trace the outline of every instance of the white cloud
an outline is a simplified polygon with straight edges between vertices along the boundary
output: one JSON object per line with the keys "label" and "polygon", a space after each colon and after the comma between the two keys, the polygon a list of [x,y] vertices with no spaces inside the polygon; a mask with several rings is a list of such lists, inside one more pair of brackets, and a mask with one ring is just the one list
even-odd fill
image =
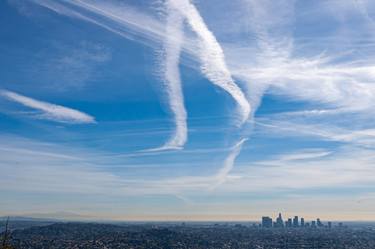
{"label": "white cloud", "polygon": [[[256,191],[277,190],[277,189],[286,191],[316,188],[325,188],[349,186],[363,186],[370,185],[374,179],[373,174],[374,170],[372,166],[374,161],[374,157],[371,151],[353,148],[344,148],[336,153],[326,152],[330,154],[328,155],[313,157],[306,157],[305,152],[299,155],[297,153],[285,154],[273,160],[265,161],[260,161],[246,168],[243,164],[241,172],[242,178],[227,187],[233,191],[241,191],[240,186],[247,185],[247,190]],[[299,160],[287,160],[294,157],[299,157]],[[263,183],[267,178],[267,184]]]}
{"label": "white cloud", "polygon": [[192,29],[197,34],[200,39],[201,45],[200,51],[198,55],[202,64],[202,71],[209,80],[229,93],[238,104],[241,117],[240,119],[241,123],[245,122],[248,118],[251,110],[250,105],[246,99],[241,89],[236,84],[232,78],[230,72],[227,67],[224,56],[224,53],[219,43],[212,32],[208,28],[194,5],[188,0],[179,0],[177,1],[170,1],[171,5],[183,15],[184,15],[188,23]]}
{"label": "white cloud", "polygon": [[217,182],[215,185],[215,187],[223,183],[227,180],[228,174],[230,173],[234,166],[235,161],[239,154],[240,154],[243,143],[248,139],[241,139],[233,148],[233,149],[224,161],[223,166],[214,177],[217,178]]}
{"label": "white cloud", "polygon": [[138,188],[140,192],[148,191],[151,190],[156,192],[154,193],[167,193],[177,195],[179,195],[184,192],[188,192],[196,190],[205,191],[211,191],[215,189],[224,183],[228,180],[235,178],[229,175],[234,167],[235,161],[239,154],[244,143],[248,139],[241,139],[231,148],[229,153],[226,157],[221,168],[218,169],[217,172],[211,175],[203,176],[190,176],[178,177],[171,179],[164,179],[156,181],[152,181],[144,182],[144,185]]}
{"label": "white cloud", "polygon": [[291,153],[286,155],[281,156],[280,159],[282,161],[287,161],[306,160],[315,159],[327,156],[331,154],[333,152],[322,150],[303,150],[295,153]]}
{"label": "white cloud", "polygon": [[[360,125],[361,126],[355,125],[350,126],[352,122],[348,119],[349,124],[344,124],[339,117],[342,117],[342,114],[331,113],[315,114],[311,117],[307,116],[298,112],[297,116],[291,116],[290,113],[286,116],[282,115],[272,115],[269,117],[260,118],[256,123],[258,132],[269,137],[285,138],[289,137],[302,137],[306,139],[316,139],[322,141],[332,141],[355,146],[370,148],[375,149],[375,129],[366,127],[372,127],[373,123],[366,115],[366,118],[353,116]],[[333,119],[337,119],[336,122],[326,122]],[[315,115],[319,115],[316,120],[315,119]],[[350,118],[353,114],[349,114]]]}
{"label": "white cloud", "polygon": [[88,158],[94,158],[96,154],[81,149],[64,146],[23,138],[17,136],[1,134],[0,138],[3,143],[0,147],[0,168],[2,173],[0,177],[0,188],[9,191],[27,191],[35,193],[44,193],[48,192],[57,193],[71,193],[100,194],[108,193],[117,188],[121,185],[121,180],[113,174],[97,168],[93,161],[88,160]]}
{"label": "white cloud", "polygon": [[[50,1],[44,1],[34,0],[35,2],[60,14],[82,19],[102,27],[112,32],[129,39],[134,39],[134,35],[142,36],[147,39],[137,39],[137,41],[153,47],[164,42],[166,34],[164,27],[165,24],[151,16],[134,9],[129,6],[118,6],[110,2],[106,3],[94,1],[82,1],[78,2],[70,1],[68,3],[89,12],[84,13],[78,9],[73,9],[69,6]],[[213,34],[207,27],[195,6],[188,1],[170,1],[169,7],[173,6],[175,10],[178,10],[186,19],[193,30],[199,36],[198,45],[196,39],[189,37],[185,37],[182,50],[187,53],[188,57],[194,60],[200,60],[202,64],[202,70],[209,80],[229,93],[235,100],[239,106],[240,120],[242,122],[246,121],[250,112],[250,106],[242,91],[232,79],[231,74],[226,65],[223,50]],[[104,20],[96,17],[104,17]]]}
{"label": "white cloud", "polygon": [[[166,54],[165,74],[172,112],[175,116],[176,130],[167,147],[181,147],[186,141],[186,116],[180,84],[178,65],[186,62],[179,58],[181,51],[195,61],[201,61],[203,71],[207,78],[230,93],[240,106],[241,119],[245,121],[250,111],[249,100],[254,114],[265,93],[281,97],[282,101],[296,101],[295,107],[299,111],[272,115],[267,115],[258,121],[263,122],[261,131],[268,139],[271,135],[280,136],[299,136],[343,143],[349,147],[349,151],[336,153],[340,148],[329,150],[306,150],[283,154],[276,158],[243,164],[233,169],[234,162],[240,151],[243,140],[235,146],[218,172],[207,176],[189,176],[147,181],[136,179],[126,183],[135,191],[125,191],[122,181],[115,189],[124,194],[178,194],[186,192],[197,194],[219,184],[216,190],[225,193],[254,192],[258,193],[331,187],[371,185],[374,180],[373,159],[373,149],[375,145],[375,138],[373,124],[368,122],[373,116],[375,93],[375,65],[372,57],[373,41],[365,44],[361,33],[356,37],[340,33],[332,33],[330,37],[315,37],[308,42],[314,43],[324,38],[324,46],[309,50],[307,42],[300,42],[307,37],[294,37],[295,24],[294,1],[240,1],[239,10],[245,12],[249,19],[243,20],[224,20],[229,23],[246,22],[241,26],[248,26],[252,35],[248,36],[244,35],[234,41],[220,44],[217,38],[219,34],[210,30],[198,10],[189,0],[171,0],[174,11],[168,10],[167,30],[161,21],[136,9],[125,6],[119,7],[112,3],[95,1],[68,1],[66,5],[51,1],[35,1],[61,14],[88,21],[129,39],[142,38],[137,41],[154,47],[165,42]],[[241,90],[235,83],[232,77],[248,82],[248,100],[245,99]],[[199,39],[186,32],[182,42],[181,15]],[[329,1],[334,12],[350,11],[354,8],[336,8],[335,4],[343,5],[345,1]],[[359,56],[347,50],[342,43],[348,44],[357,49]],[[361,4],[359,7],[366,20],[371,24],[370,16]],[[305,109],[305,103],[312,104],[314,109]],[[334,28],[341,31],[345,28],[340,26]],[[225,34],[230,37],[230,30],[225,30]],[[276,106],[282,111],[284,106]],[[360,113],[365,118],[357,118]],[[338,50],[329,51],[333,47]]]}
{"label": "white cloud", "polygon": [[[294,1],[281,1],[275,4],[271,1],[244,0],[238,2],[239,11],[245,12],[249,18],[241,20],[228,20],[232,22],[246,23],[255,36],[255,43],[249,41],[248,46],[244,46],[244,42],[234,42],[227,44],[219,44],[214,35],[208,28],[195,6],[186,0],[170,1],[186,18],[190,26],[198,35],[199,41],[187,35],[181,49],[194,59],[202,61],[202,66],[208,78],[228,91],[237,101],[242,108],[242,117],[246,116],[250,109],[246,100],[244,101],[242,92],[232,80],[231,75],[248,82],[248,98],[252,105],[254,112],[260,103],[264,92],[268,89],[274,94],[281,94],[293,99],[326,104],[335,107],[351,107],[357,110],[369,107],[373,101],[374,93],[374,64],[369,59],[353,60],[346,62],[336,56],[325,55],[322,50],[317,56],[298,56],[295,50],[296,41],[293,36],[293,22],[296,18],[294,12]],[[154,17],[128,6],[117,6],[112,2],[85,1],[77,2],[69,1],[68,5],[60,4],[53,1],[40,1],[36,2],[61,14],[76,17],[104,27],[129,39],[134,39],[133,35],[139,35],[146,38],[137,41],[153,46],[164,41],[166,35],[163,23]],[[342,8],[342,1],[333,1],[329,4],[336,12],[345,11],[359,11],[354,8]],[[357,3],[360,12],[365,13],[364,5],[369,6],[367,2],[361,1]],[[350,41],[356,38],[338,36],[337,39]],[[329,9],[324,4],[318,3],[317,8]],[[344,6],[356,6],[352,2]],[[330,43],[337,43],[335,39]],[[80,8],[71,8],[72,5]],[[339,42],[336,46],[342,46]],[[225,51],[225,59],[222,47]]]}
{"label": "white cloud", "polygon": [[48,82],[45,87],[54,89],[54,91],[63,91],[71,89],[82,89],[86,84],[89,81],[95,80],[100,74],[99,66],[107,62],[111,59],[111,53],[109,49],[99,44],[92,43],[92,42],[83,41],[72,47],[58,44],[51,54],[51,50],[44,51],[37,55],[43,58],[41,63],[32,67],[32,77],[35,81]]}
{"label": "white cloud", "polygon": [[182,42],[183,42],[183,17],[177,12],[167,6],[167,21],[166,26],[165,49],[164,53],[165,57],[162,63],[163,67],[165,83],[165,90],[168,96],[170,108],[173,114],[176,128],[172,137],[163,147],[167,149],[172,148],[180,148],[187,142],[187,114],[185,109],[179,69],[179,65]]}
{"label": "white cloud", "polygon": [[71,123],[95,123],[94,117],[80,111],[65,107],[33,99],[17,93],[5,90],[0,90],[0,95],[6,98],[11,101],[19,103],[25,106],[39,111],[38,115],[34,116],[38,118],[51,120],[56,122]]}
{"label": "white cloud", "polygon": [[[133,40],[155,48],[159,44],[163,42],[165,35],[165,30],[164,25],[160,20],[132,7],[132,6],[124,4],[119,5],[112,1],[94,1],[90,0],[82,1],[73,1],[69,0],[62,3],[56,1],[50,0],[43,1],[39,0],[33,0],[33,2],[59,14],[82,20],[91,23],[123,37],[127,39]],[[140,35],[143,39],[139,39]]]}
{"label": "white cloud", "polygon": [[[250,94],[260,92],[254,102],[259,102],[263,92],[267,89],[269,93],[291,99],[321,104],[331,108],[339,108],[343,111],[362,111],[373,107],[373,100],[375,96],[375,65],[373,59],[362,56],[358,60],[354,55],[350,56],[347,52],[342,54],[331,54],[323,50],[312,56],[306,56],[308,49],[304,48],[302,55],[299,51],[298,43],[294,38],[292,31],[294,27],[293,23],[295,19],[294,10],[294,1],[281,1],[276,5],[271,1],[244,0],[250,11],[252,17],[248,19],[252,31],[256,38],[256,42],[247,47],[233,43],[228,46],[229,64],[233,75],[247,81]],[[338,40],[353,40],[354,38],[349,36],[345,37],[338,36]],[[338,41],[331,44],[337,47],[342,45]],[[245,53],[255,55],[252,57],[243,57]],[[333,8],[336,10],[332,1]]]}

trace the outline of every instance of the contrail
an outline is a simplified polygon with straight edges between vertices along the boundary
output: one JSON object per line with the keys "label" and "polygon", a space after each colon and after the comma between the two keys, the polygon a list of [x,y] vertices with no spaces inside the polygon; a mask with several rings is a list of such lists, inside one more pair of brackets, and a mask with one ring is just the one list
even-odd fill
{"label": "contrail", "polygon": [[[67,1],[68,5],[61,4],[51,1],[46,1],[34,0],[35,2],[61,14],[72,16],[94,23],[120,35],[130,38],[123,27],[128,27],[130,33],[137,34],[141,33],[150,40],[157,43],[159,41],[164,42],[164,54],[165,58],[163,69],[165,88],[168,97],[169,107],[174,117],[175,129],[170,139],[161,147],[153,150],[178,149],[183,147],[187,140],[187,126],[186,122],[187,118],[181,86],[181,81],[178,66],[180,62],[180,55],[182,50],[201,61],[201,69],[205,76],[214,84],[220,87],[229,93],[234,99],[238,105],[239,116],[241,125],[248,119],[251,109],[250,105],[241,89],[236,85],[226,64],[223,50],[212,32],[209,30],[196,7],[188,0],[166,0],[166,6],[168,11],[167,21],[165,31],[157,20],[151,20],[147,15],[143,15],[129,8],[124,9],[126,14],[122,13],[109,5],[102,5],[97,6],[95,2],[87,1]],[[186,44],[186,38],[183,37],[183,24],[184,20],[198,37],[198,44],[193,46],[200,48],[191,52],[191,40]],[[82,9],[105,18],[99,19],[94,16],[89,15],[85,12],[81,12]],[[78,9],[70,8],[77,5]],[[119,30],[114,23],[118,23]]]}
{"label": "contrail", "polygon": [[10,100],[21,104],[27,107],[32,108],[38,110],[43,113],[38,117],[51,120],[56,122],[71,123],[95,123],[95,118],[85,113],[69,108],[49,103],[30,98],[11,91],[4,90],[0,90],[0,95]]}
{"label": "contrail", "polygon": [[[238,104],[241,124],[248,119],[251,109],[250,105],[241,89],[237,86],[233,80],[230,72],[226,65],[223,50],[213,34],[207,27],[195,6],[187,0],[167,0],[170,9],[174,8],[186,19],[188,24],[197,35],[200,42],[198,45],[199,52],[196,51],[196,44],[192,44],[193,40],[189,40],[186,44],[186,38],[182,48],[188,55],[201,61],[201,70],[212,83],[220,87],[229,93]],[[142,15],[128,8],[120,11],[126,11],[125,15],[111,5],[99,4],[99,7],[91,1],[65,1],[72,6],[67,6],[51,1],[32,0],[36,3],[52,10],[58,13],[82,19],[100,26],[110,31],[127,38],[131,39],[131,34],[141,34],[148,39],[137,40],[140,42],[145,42],[145,40],[151,40],[153,44],[164,40],[165,33],[163,32],[162,24],[155,19],[151,19],[146,15]],[[75,10],[71,7],[75,6],[103,18],[92,17],[86,13],[80,10]],[[130,28],[127,33],[123,27]]]}
{"label": "contrail", "polygon": [[214,178],[217,180],[215,185],[212,187],[214,188],[221,184],[225,182],[227,177],[229,173],[233,168],[234,167],[234,163],[236,159],[240,153],[242,148],[243,143],[247,140],[247,138],[243,138],[233,146],[233,150],[231,152],[227,157],[224,162],[223,166],[217,173]]}
{"label": "contrail", "polygon": [[179,63],[183,37],[183,18],[178,11],[169,8],[169,2],[167,5],[167,20],[165,44],[165,51],[164,74],[166,91],[168,96],[170,108],[174,116],[175,126],[175,130],[173,135],[169,141],[162,147],[166,149],[181,148],[187,142],[187,117],[182,90],[179,68]]}
{"label": "contrail", "polygon": [[220,45],[213,34],[208,28],[194,5],[188,0],[172,0],[174,1],[169,1],[170,5],[181,13],[186,19],[192,30],[197,34],[201,41],[201,50],[199,56],[202,64],[201,69],[204,74],[214,84],[220,87],[229,93],[236,101],[239,107],[239,111],[241,116],[240,120],[242,125],[248,118],[251,110],[250,105],[241,89],[236,85],[231,76],[231,74],[225,62],[224,53]]}

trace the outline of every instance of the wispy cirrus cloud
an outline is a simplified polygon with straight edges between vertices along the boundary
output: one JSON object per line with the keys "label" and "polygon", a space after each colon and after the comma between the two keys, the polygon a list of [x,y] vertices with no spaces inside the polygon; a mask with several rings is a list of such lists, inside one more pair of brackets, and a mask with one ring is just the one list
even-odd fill
{"label": "wispy cirrus cloud", "polygon": [[1,96],[9,100],[23,105],[34,110],[39,111],[33,116],[37,118],[45,119],[57,122],[68,123],[95,123],[95,118],[87,114],[77,110],[62,106],[53,104],[28,97],[11,91],[5,90],[0,90],[0,96]]}
{"label": "wispy cirrus cloud", "polygon": [[[186,19],[189,25],[198,36],[198,46],[191,43],[197,41],[185,36],[182,50],[198,60],[204,59],[202,66],[208,78],[219,84],[227,82],[230,87],[232,81],[227,76],[233,75],[247,82],[249,91],[248,98],[254,112],[259,104],[265,91],[271,87],[273,93],[286,95],[291,98],[300,99],[304,101],[334,104],[340,105],[344,103],[362,104],[373,97],[368,94],[373,92],[372,86],[368,83],[374,78],[373,71],[373,62],[360,60],[354,63],[336,62],[341,59],[322,52],[314,57],[300,56],[296,52],[296,41],[291,33],[293,21],[296,17],[294,13],[294,1],[281,1],[275,5],[270,1],[244,0],[238,2],[242,12],[248,12],[249,19],[235,20],[247,25],[255,35],[255,42],[244,47],[243,43],[219,44],[214,35],[208,28],[196,7],[188,1],[171,1],[174,6]],[[113,2],[103,3],[95,1],[82,1],[78,2],[68,1],[64,4],[53,1],[41,1],[33,1],[61,14],[82,19],[103,27],[110,31],[131,39],[133,35],[139,35],[147,38],[139,40],[152,46],[165,40],[165,24],[147,14],[127,6],[116,6]],[[333,8],[344,5],[351,8],[345,7],[345,12],[359,11],[352,8],[356,4],[333,1],[328,4]],[[359,10],[367,19],[364,7],[363,0],[357,3]],[[238,99],[242,106],[246,106],[240,93],[239,95],[233,94]],[[234,86],[228,88],[232,93],[237,92],[238,88]],[[325,88],[324,94],[314,85],[319,83],[319,89]],[[326,4],[318,3],[321,8],[327,9]],[[222,46],[227,55],[225,60]],[[341,82],[345,82],[345,87],[341,87]],[[359,98],[351,93],[363,96]],[[192,48],[200,48],[197,52]],[[350,40],[354,37],[346,37]],[[230,64],[229,70],[226,64]],[[346,101],[349,96],[350,101]]]}
{"label": "wispy cirrus cloud", "polygon": [[215,177],[217,180],[215,186],[217,186],[223,183],[227,180],[228,176],[228,175],[233,168],[236,159],[240,153],[243,145],[247,139],[241,139],[240,141],[236,143],[233,147],[233,149],[229,154],[225,160],[223,164],[223,167],[219,170],[215,176]]}
{"label": "wispy cirrus cloud", "polygon": [[[371,150],[348,147],[344,147],[338,152],[322,149],[312,149],[295,151],[273,156],[269,159],[252,162],[242,162],[236,170],[230,174],[228,169],[231,169],[244,140],[235,145],[228,155],[226,162],[215,174],[204,176],[189,176],[160,179],[143,180],[130,175],[125,179],[119,175],[109,172],[107,167],[97,164],[97,160],[100,156],[101,151],[84,151],[51,144],[15,137],[0,136],[4,141],[8,141],[7,145],[0,146],[0,165],[3,171],[0,183],[3,188],[9,190],[38,192],[100,194],[106,193],[115,196],[127,196],[157,194],[183,195],[188,194],[203,195],[213,191],[213,186],[216,192],[233,194],[247,192],[262,193],[278,191],[300,190],[321,187],[340,186],[347,184],[365,185],[370,186],[374,179],[374,170],[372,166],[375,159]],[[227,184],[223,184],[218,179],[224,180]],[[267,178],[267,184],[263,183]]]}
{"label": "wispy cirrus cloud", "polygon": [[[237,180],[238,183],[247,184],[254,190],[269,189],[269,190],[279,188],[287,191],[292,189],[299,190],[312,188],[337,187],[343,187],[347,184],[358,185],[371,185],[373,178],[372,172],[374,171],[372,165],[374,161],[374,157],[371,150],[357,148],[350,146],[343,146],[338,151],[322,150],[305,150],[288,153],[273,157],[273,159],[269,160],[255,162],[250,168],[242,167],[242,178]],[[263,179],[269,179],[269,184],[262,184]],[[234,184],[226,187],[230,188],[234,188],[240,191]],[[285,179],[291,179],[287,182]]]}
{"label": "wispy cirrus cloud", "polygon": [[[136,40],[149,46],[155,46],[157,41],[158,43],[162,42],[165,34],[164,26],[158,19],[133,8],[129,5],[118,5],[111,1],[106,2],[89,0],[83,1],[72,1],[70,0],[62,2],[51,0],[42,1],[40,0],[33,0],[32,2],[46,8],[59,14],[82,20],[91,23],[130,40]],[[144,38],[140,40],[135,38],[140,36]]]}
{"label": "wispy cirrus cloud", "polygon": [[199,189],[209,191],[213,190],[227,181],[227,180],[233,178],[229,175],[233,168],[234,168],[235,162],[241,151],[243,145],[247,139],[240,139],[229,151],[223,162],[221,167],[214,174],[205,176],[189,176],[179,177],[172,179],[165,179],[161,181],[157,182],[153,182],[153,181],[146,183],[146,185],[150,184],[150,186],[155,185],[155,189],[159,189],[157,188],[160,187],[159,191],[165,191],[169,193],[178,195],[182,192],[186,191],[190,191],[193,189]]}
{"label": "wispy cirrus cloud", "polygon": [[[239,44],[235,41],[224,46],[232,74],[246,82],[249,89],[248,99],[252,105],[254,112],[260,104],[265,93],[289,101],[296,101],[297,111],[293,111],[263,116],[257,120],[261,121],[264,117],[269,121],[267,129],[269,133],[263,135],[290,136],[298,136],[307,139],[314,139],[347,143],[368,147],[373,145],[373,140],[370,134],[373,123],[370,117],[373,113],[375,92],[375,66],[374,59],[365,55],[372,54],[372,48],[363,46],[363,41],[367,40],[368,33],[359,33],[354,38],[351,33],[334,33],[330,39],[324,47],[334,46],[336,50],[345,51],[340,53],[331,53],[329,49],[323,50],[316,49],[305,43],[304,37],[298,40],[291,31],[297,27],[294,1],[279,1],[276,5],[271,1],[243,0],[243,7],[245,11],[249,11],[251,18],[242,20],[250,27],[252,41],[247,44]],[[359,0],[360,12],[354,6],[352,2],[331,1],[328,6],[338,15],[353,16],[364,16],[364,21],[371,22],[366,14],[367,8]],[[318,7],[315,15],[322,15],[320,9],[327,11],[326,2],[317,2]],[[346,50],[347,42],[356,48],[355,52]],[[346,19],[341,19],[342,30]],[[363,25],[357,25],[360,31]],[[243,54],[253,54],[247,57]],[[343,40],[348,41],[343,44]]]}
{"label": "wispy cirrus cloud", "polygon": [[[138,41],[152,47],[157,47],[157,45],[164,42],[167,36],[165,26],[161,21],[147,14],[134,10],[128,6],[125,8],[117,6],[110,2],[106,3],[91,1],[82,1],[78,2],[68,1],[67,4],[62,4],[52,1],[44,1],[34,0],[37,4],[41,5],[58,13],[90,22],[128,39],[134,39],[134,35],[146,38]],[[213,34],[208,28],[196,7],[188,1],[168,1],[168,12],[177,11],[184,17],[191,28],[198,36],[198,40],[192,37],[185,37],[181,49],[191,58],[202,63],[202,71],[207,78],[213,83],[228,92],[235,100],[239,107],[240,123],[245,122],[249,116],[251,108],[243,92],[234,81],[226,64],[223,50]]]}
{"label": "wispy cirrus cloud", "polygon": [[33,79],[43,82],[48,82],[48,86],[44,88],[52,88],[56,91],[64,92],[70,89],[79,90],[88,85],[87,82],[94,80],[100,75],[99,65],[103,65],[111,59],[111,53],[109,49],[100,44],[84,41],[77,42],[77,45],[72,47],[59,44],[57,44],[51,56],[51,50],[44,51],[37,55],[43,58],[48,58],[38,65],[34,66],[33,73]]}
{"label": "wispy cirrus cloud", "polygon": [[[286,96],[290,99],[321,104],[328,108],[338,108],[341,112],[348,111],[362,111],[372,107],[375,90],[373,83],[375,79],[374,69],[375,65],[373,60],[364,56],[357,58],[355,54],[350,52],[332,54],[323,50],[310,56],[299,53],[301,46],[306,46],[295,39],[291,31],[294,27],[293,23],[295,19],[294,8],[294,1],[281,1],[274,5],[272,1],[245,0],[244,2],[251,14],[252,18],[248,20],[251,30],[256,38],[255,43],[248,47],[232,45],[228,47],[229,60],[233,75],[247,81],[251,93],[262,92],[257,97],[261,99],[265,89],[269,89],[269,94]],[[345,11],[357,12],[350,1],[344,2],[334,1],[329,3],[335,12],[337,6],[346,5]],[[332,41],[333,46],[342,46],[338,41],[343,39],[354,42],[354,38],[349,35],[345,37],[337,34],[337,43]],[[242,53],[252,53],[255,58],[243,57]],[[275,8],[280,9],[275,15]]]}
{"label": "wispy cirrus cloud", "polygon": [[[275,117],[268,119],[266,118],[261,121],[257,122],[258,132],[265,133],[271,137],[277,136],[278,137],[297,137],[312,138],[324,141],[338,142],[343,144],[347,144],[352,146],[368,148],[368,149],[375,148],[375,131],[373,128],[363,127],[348,127],[342,124],[327,124],[323,122],[312,121],[312,119],[308,119],[309,121],[299,119],[288,115],[285,120],[284,118],[279,119]],[[358,118],[358,122],[363,122],[372,127],[372,123],[367,118],[363,119]],[[335,118],[339,117],[341,115],[334,115],[330,114],[330,117]]]}
{"label": "wispy cirrus cloud", "polygon": [[[0,175],[2,190],[24,193],[43,193],[60,194],[61,206],[75,205],[88,208],[117,209],[121,215],[124,209],[137,213],[157,212],[148,208],[163,198],[175,196],[187,203],[188,207],[169,202],[167,211],[179,213],[231,213],[243,209],[246,215],[252,207],[262,213],[276,206],[288,210],[292,201],[302,210],[313,205],[329,204],[332,214],[337,215],[338,206],[347,207],[340,213],[356,211],[355,195],[363,193],[373,196],[375,134],[373,117],[375,108],[375,68],[372,14],[374,5],[369,1],[327,1],[259,0],[207,1],[180,0],[150,1],[48,0],[32,0],[55,13],[73,18],[67,22],[60,18],[61,23],[87,28],[91,35],[96,29],[79,23],[86,22],[147,47],[147,57],[154,48],[159,56],[162,48],[160,69],[174,127],[171,138],[160,148],[144,151],[138,149],[153,147],[171,133],[162,113],[159,121],[142,120],[125,125],[111,119],[120,117],[116,111],[93,130],[83,129],[71,131],[69,127],[55,138],[63,138],[64,146],[42,145],[34,142],[28,144],[23,140],[11,145],[15,138],[1,138],[0,167],[4,174]],[[246,118],[246,104],[240,91],[244,92],[251,109],[249,117],[254,118],[254,126],[248,146],[244,147],[245,139],[237,140],[229,148],[227,142],[250,133],[244,126],[241,130],[226,126],[227,117],[218,119],[203,115],[206,120],[189,117],[189,147],[182,150],[187,140],[187,118],[181,86],[183,82],[179,68],[187,66],[199,72],[210,81],[230,94],[238,102],[240,120]],[[106,57],[98,57],[100,50],[87,48],[88,53],[78,54],[79,50],[68,48],[71,53],[52,61],[71,66],[60,71],[67,76],[73,67],[81,74],[86,65],[84,58],[89,58],[95,63],[107,61]],[[8,210],[29,208],[28,200],[18,201],[6,195],[4,200]],[[59,122],[70,118],[58,118],[46,110],[17,102],[35,110],[31,114],[38,118],[51,114]],[[189,113],[205,107],[192,96],[185,95],[189,102]],[[53,198],[46,198],[36,204],[36,211],[42,205],[49,209]],[[97,149],[79,153],[79,145]],[[80,194],[78,203],[65,201]],[[132,47],[132,43],[122,44],[121,40],[114,39],[120,45]],[[369,215],[372,202],[365,205]],[[346,201],[337,204],[337,195]],[[68,129],[74,136],[64,136]],[[164,149],[181,149],[165,153]],[[299,195],[298,200],[289,198],[293,195]],[[44,15],[54,20],[56,15]],[[158,206],[165,213],[165,205]],[[166,18],[160,18],[160,9]],[[37,12],[45,8],[36,7]]]}
{"label": "wispy cirrus cloud", "polygon": [[88,157],[95,157],[95,153],[91,153],[77,148],[73,149],[65,146],[28,139],[12,135],[8,135],[0,134],[1,140],[5,142],[0,148],[0,166],[2,173],[0,182],[1,188],[10,191],[29,191],[33,192],[76,193],[103,193],[108,192],[108,187],[119,187],[121,180],[113,174],[102,170],[96,167],[95,163],[86,161]]}

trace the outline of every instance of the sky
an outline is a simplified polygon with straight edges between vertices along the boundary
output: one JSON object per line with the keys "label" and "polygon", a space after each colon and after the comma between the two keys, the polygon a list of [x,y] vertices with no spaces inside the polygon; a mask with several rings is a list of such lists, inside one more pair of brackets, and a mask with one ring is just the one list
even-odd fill
{"label": "sky", "polygon": [[99,1],[95,0],[7,0],[0,2],[0,215],[23,215],[53,217],[124,220],[259,220],[262,215],[275,215],[279,212],[291,216],[298,215],[310,219],[319,217],[323,220],[375,220],[375,107],[375,2],[368,0],[327,1],[269,0],[122,0]]}

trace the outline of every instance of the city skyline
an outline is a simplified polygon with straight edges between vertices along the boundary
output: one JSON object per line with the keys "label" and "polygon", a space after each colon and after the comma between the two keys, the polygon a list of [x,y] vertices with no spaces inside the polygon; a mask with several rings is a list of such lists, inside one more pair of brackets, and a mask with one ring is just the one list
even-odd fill
{"label": "city skyline", "polygon": [[315,217],[330,221],[375,220],[375,120],[375,2],[366,0],[331,1],[257,0],[214,1],[210,0],[112,0],[108,1],[8,0],[0,2],[0,158],[0,215],[70,217],[94,220],[211,220],[240,221],[257,220],[266,213],[294,214],[309,220]]}
{"label": "city skyline", "polygon": [[[296,216],[283,219],[281,214],[280,212],[275,221],[272,217],[268,216],[262,216],[261,222],[259,225],[264,228],[327,228],[332,229],[333,225],[332,221],[328,220],[329,221],[322,221],[319,217],[314,220],[307,220],[303,217]],[[337,226],[339,227],[343,227],[343,223],[342,222],[338,222]]]}

